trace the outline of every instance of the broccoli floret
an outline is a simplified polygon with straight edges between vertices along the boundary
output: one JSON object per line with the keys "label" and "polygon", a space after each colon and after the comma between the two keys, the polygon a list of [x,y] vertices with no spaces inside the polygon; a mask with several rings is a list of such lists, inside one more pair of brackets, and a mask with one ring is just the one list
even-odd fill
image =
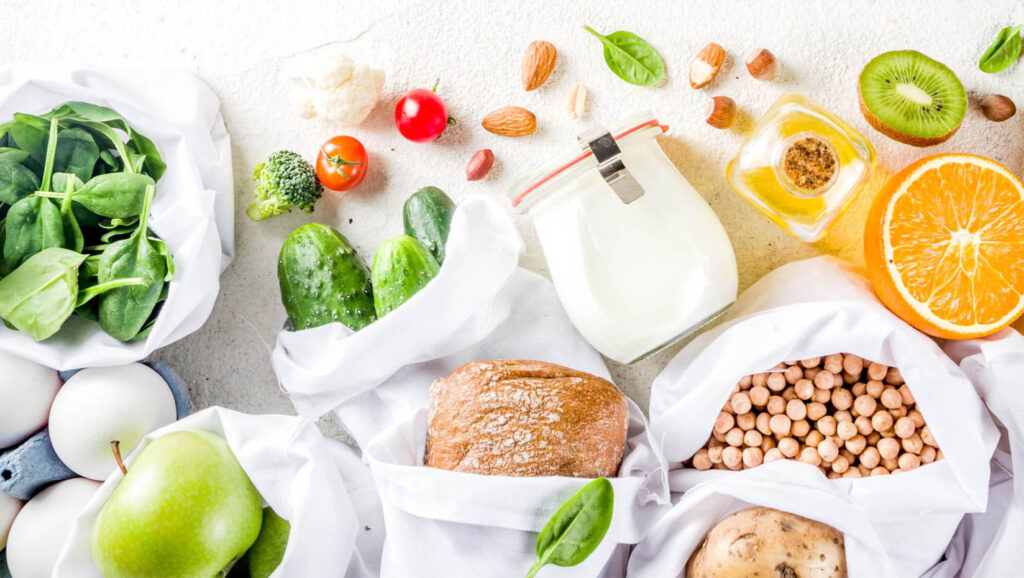
{"label": "broccoli floret", "polygon": [[312,212],[315,203],[322,197],[323,189],[317,178],[313,167],[299,155],[291,151],[283,150],[274,153],[263,163],[254,166],[255,198],[248,208],[247,213],[252,220],[258,221],[289,212],[293,206],[308,213]]}

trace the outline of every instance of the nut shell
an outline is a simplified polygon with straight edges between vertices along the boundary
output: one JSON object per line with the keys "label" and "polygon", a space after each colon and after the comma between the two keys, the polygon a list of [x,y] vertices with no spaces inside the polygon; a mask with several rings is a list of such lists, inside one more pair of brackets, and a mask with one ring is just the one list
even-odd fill
{"label": "nut shell", "polygon": [[557,58],[557,51],[553,44],[546,41],[535,41],[530,43],[524,53],[521,66],[521,78],[523,86],[526,91],[531,91],[541,86],[548,78],[554,69]]}
{"label": "nut shell", "polygon": [[746,66],[751,76],[758,80],[769,81],[775,77],[777,70],[777,60],[771,52],[763,48],[752,51],[748,56],[746,60]]}
{"label": "nut shell", "polygon": [[723,65],[726,58],[726,53],[723,47],[716,43],[709,43],[701,49],[691,62],[689,73],[689,81],[692,88],[699,89],[711,83],[717,76]]}
{"label": "nut shell", "polygon": [[706,122],[713,127],[721,129],[725,129],[731,126],[735,120],[736,108],[735,103],[731,98],[724,96],[715,96],[708,101],[706,112]]}
{"label": "nut shell", "polygon": [[485,116],[481,124],[485,130],[501,136],[514,137],[526,136],[534,133],[536,129],[536,118],[534,114],[524,108],[515,106],[509,106],[493,111]]}

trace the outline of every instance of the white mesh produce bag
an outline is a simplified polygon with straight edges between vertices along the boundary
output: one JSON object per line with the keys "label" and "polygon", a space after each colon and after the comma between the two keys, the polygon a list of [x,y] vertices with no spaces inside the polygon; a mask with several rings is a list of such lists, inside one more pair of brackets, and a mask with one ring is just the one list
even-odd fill
{"label": "white mesh produce bag", "polygon": [[[985,510],[989,480],[989,461],[996,445],[997,431],[981,401],[963,372],[931,340],[890,313],[875,297],[868,282],[843,263],[829,256],[789,264],[764,277],[741,296],[723,325],[699,337],[681,351],[653,383],[650,410],[653,433],[671,467],[678,468],[707,442],[716,418],[740,377],[768,370],[782,360],[804,359],[842,352],[899,368],[945,458],[908,472],[880,477],[833,480],[829,483],[868,513],[899,576],[919,576],[938,560],[964,513]],[[703,481],[734,476],[733,471],[677,469],[669,474],[672,492],[684,492]]]}
{"label": "white mesh produce bag", "polygon": [[[601,357],[582,339],[565,314],[549,281],[517,267],[522,243],[511,219],[495,201],[473,196],[461,201],[454,216],[441,271],[425,288],[393,312],[355,334],[338,323],[298,332],[282,331],[272,358],[280,381],[300,413],[312,418],[330,412],[366,451],[385,502],[388,531],[383,576],[522,576],[533,563],[535,536],[555,508],[588,480],[556,477],[540,478],[485,476],[422,467],[429,388],[433,382],[469,362],[496,359],[524,359],[551,362],[610,379]],[[668,503],[664,463],[651,440],[641,411],[631,402],[630,437],[620,477],[614,480],[617,511],[608,540],[581,568],[560,570],[563,576],[594,576],[607,564],[613,577],[624,571],[626,544],[638,541]]]}
{"label": "white mesh produce bag", "polygon": [[816,468],[802,463],[785,460],[739,472],[726,478],[706,481],[690,488],[685,494],[677,495],[674,506],[632,551],[627,574],[628,578],[658,578],[681,577],[688,561],[715,525],[735,512],[749,508],[761,506],[795,514],[830,525],[844,534],[847,567],[850,578],[895,578],[899,576],[890,564],[883,543],[863,510],[821,475]]}
{"label": "white mesh produce bag", "polygon": [[15,112],[42,114],[67,101],[83,101],[112,108],[124,117],[135,129],[152,139],[168,168],[158,183],[149,226],[167,244],[174,257],[176,273],[160,315],[147,340],[124,344],[107,335],[96,323],[72,316],[57,335],[41,343],[0,325],[0,349],[60,370],[122,364],[139,360],[197,330],[209,316],[219,291],[219,275],[233,257],[233,188],[230,143],[219,109],[219,100],[196,76],[183,70],[127,70],[53,69],[26,66],[0,72],[0,123],[10,119]]}
{"label": "white mesh produce bag", "polygon": [[[349,446],[324,438],[314,424],[297,417],[274,415],[248,415],[217,407],[207,409],[147,435],[126,460],[127,469],[149,441],[175,431],[190,430],[208,431],[224,437],[241,465],[269,507],[292,525],[285,555],[274,576],[346,576],[352,578],[369,578],[378,575],[383,528],[379,500],[367,467]],[[124,477],[116,471],[104,484],[79,516],[57,564],[54,576],[82,578],[102,576],[92,559],[90,544],[92,527],[99,512]]]}

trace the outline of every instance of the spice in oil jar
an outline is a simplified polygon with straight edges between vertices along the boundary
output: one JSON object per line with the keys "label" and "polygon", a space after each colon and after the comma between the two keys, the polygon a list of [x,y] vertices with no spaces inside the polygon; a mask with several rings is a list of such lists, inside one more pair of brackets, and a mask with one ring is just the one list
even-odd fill
{"label": "spice in oil jar", "polygon": [[798,190],[789,189],[796,195],[805,196],[821,194],[832,184],[838,171],[838,158],[832,146],[825,140],[813,134],[802,133],[788,139],[790,144],[784,147],[781,164],[785,180]]}

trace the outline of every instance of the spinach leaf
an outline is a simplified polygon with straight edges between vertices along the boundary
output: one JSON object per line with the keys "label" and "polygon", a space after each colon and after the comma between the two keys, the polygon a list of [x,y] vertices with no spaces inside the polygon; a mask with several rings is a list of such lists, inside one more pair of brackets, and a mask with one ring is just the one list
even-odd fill
{"label": "spinach leaf", "polygon": [[21,163],[25,162],[32,157],[26,152],[16,148],[0,147],[0,161]]}
{"label": "spinach leaf", "polygon": [[537,559],[525,578],[532,578],[544,565],[551,564],[563,567],[574,566],[584,561],[602,542],[611,524],[614,506],[614,491],[610,482],[604,478],[597,478],[584,486],[566,501],[551,517],[538,536],[536,544]]}
{"label": "spinach leaf", "polygon": [[[152,178],[146,175],[137,173],[110,173],[94,177],[77,190],[72,193],[72,200],[97,215],[108,218],[130,219],[141,215],[146,198],[147,187],[155,184]],[[66,193],[40,193],[36,195],[64,200]]]}
{"label": "spinach leaf", "polygon": [[585,24],[584,28],[600,40],[604,47],[604,57],[607,65],[615,74],[628,83],[641,86],[653,86],[662,82],[665,77],[665,64],[661,57],[648,43],[638,36],[630,32],[624,31],[618,31],[606,36],[597,32]]}
{"label": "spinach leaf", "polygon": [[[124,132],[128,136],[127,152],[139,155],[138,172],[144,172],[152,177],[157,182],[165,172],[166,166],[154,144],[149,138],[134,130],[124,117],[115,111],[109,108],[84,102],[68,102],[50,113],[61,116],[70,117],[75,122],[99,123]],[[128,157],[122,153],[122,158]]]}
{"label": "spinach leaf", "polygon": [[30,195],[40,187],[40,182],[36,174],[20,163],[13,161],[11,157],[0,155],[0,202],[12,205]]}
{"label": "spinach leaf", "polygon": [[150,175],[154,180],[159,181],[166,169],[166,165],[152,141],[138,132],[133,131],[128,144],[128,150],[132,151],[144,157],[144,165],[139,171]]}
{"label": "spinach leaf", "polygon": [[999,33],[996,39],[983,54],[979,63],[980,70],[987,73],[996,73],[1006,69],[1018,59],[1022,51],[1022,45],[1021,30],[1024,29],[1024,25],[1004,27]]}
{"label": "spinach leaf", "polygon": [[29,258],[43,250],[55,247],[65,247],[66,240],[64,223],[59,209],[50,200],[36,196],[30,196],[18,202],[11,207],[6,219],[6,231],[4,249],[4,259],[9,269],[14,270]]}
{"label": "spinach leaf", "polygon": [[[84,182],[92,177],[96,163],[99,159],[99,148],[91,134],[83,129],[79,128],[70,128],[59,131],[58,142],[55,153],[54,172],[72,173]],[[54,186],[54,190],[62,190],[55,186]]]}
{"label": "spinach leaf", "polygon": [[54,177],[54,183],[60,182],[66,195],[60,207],[60,212],[64,227],[66,247],[78,252],[82,252],[84,247],[84,237],[83,232],[72,209],[71,197],[76,188],[82,186],[82,182],[75,174],[65,173],[57,173]]}
{"label": "spinach leaf", "polygon": [[28,153],[37,163],[44,163],[46,158],[50,121],[41,117],[20,113],[15,113],[13,122],[10,128],[11,137],[18,148]]}
{"label": "spinach leaf", "polygon": [[110,335],[122,341],[131,341],[142,331],[161,298],[169,273],[166,261],[160,250],[149,239],[147,227],[150,207],[156,190],[155,184],[149,184],[146,190],[145,201],[137,228],[129,239],[114,242],[102,252],[98,277],[100,285],[121,278],[139,278],[143,280],[142,285],[116,289],[103,296],[99,303],[99,318],[101,327]]}

